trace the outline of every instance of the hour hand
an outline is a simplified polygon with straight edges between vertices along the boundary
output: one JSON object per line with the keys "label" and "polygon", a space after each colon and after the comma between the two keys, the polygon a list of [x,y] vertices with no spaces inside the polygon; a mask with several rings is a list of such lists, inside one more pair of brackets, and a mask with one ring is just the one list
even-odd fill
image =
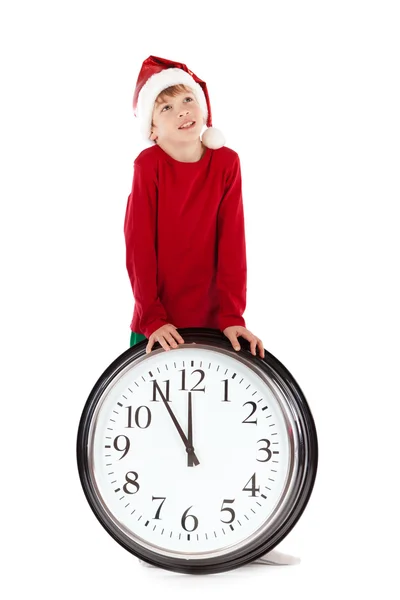
{"label": "hour hand", "polygon": [[191,392],[188,392],[188,445],[186,449],[188,454],[188,464],[187,462],[188,467],[197,466],[199,462],[194,452],[193,441],[193,435],[192,412],[192,399]]}

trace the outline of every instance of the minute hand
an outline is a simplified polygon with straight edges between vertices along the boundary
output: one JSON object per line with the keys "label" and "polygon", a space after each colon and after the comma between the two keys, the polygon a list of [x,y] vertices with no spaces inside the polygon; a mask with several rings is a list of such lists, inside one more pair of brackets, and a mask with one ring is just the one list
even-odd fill
{"label": "minute hand", "polygon": [[[191,445],[190,445],[187,437],[186,437],[173,412],[169,405],[167,399],[166,401],[162,395],[162,400],[167,409],[168,412],[181,438],[184,443],[187,450],[190,448],[191,450]],[[194,452],[191,455],[195,461],[199,464],[199,462]]]}

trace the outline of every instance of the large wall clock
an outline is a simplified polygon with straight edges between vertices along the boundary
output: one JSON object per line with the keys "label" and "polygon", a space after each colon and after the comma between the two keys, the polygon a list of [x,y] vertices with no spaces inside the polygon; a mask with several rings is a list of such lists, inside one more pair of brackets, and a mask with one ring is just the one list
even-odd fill
{"label": "large wall clock", "polygon": [[150,354],[145,354],[146,340],[124,352],[108,367],[95,384],[85,404],[78,429],[77,454],[79,474],[86,498],[98,520],[116,542],[144,562],[169,570],[195,574],[215,573],[233,569],[255,560],[274,548],[293,528],[307,505],[316,477],[318,457],[317,434],[312,414],[301,389],[287,368],[266,349],[264,359],[251,354],[249,343],[240,337],[241,351],[234,351],[230,342],[219,330],[202,328],[179,329],[185,343],[167,352],[157,343]]}

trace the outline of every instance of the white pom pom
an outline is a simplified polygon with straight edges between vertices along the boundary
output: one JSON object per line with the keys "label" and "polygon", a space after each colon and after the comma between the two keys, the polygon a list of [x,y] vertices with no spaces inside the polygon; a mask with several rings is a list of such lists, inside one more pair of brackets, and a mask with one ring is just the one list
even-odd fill
{"label": "white pom pom", "polygon": [[202,136],[202,143],[207,147],[211,149],[217,149],[223,147],[225,143],[225,138],[221,131],[213,127],[208,127],[205,131]]}

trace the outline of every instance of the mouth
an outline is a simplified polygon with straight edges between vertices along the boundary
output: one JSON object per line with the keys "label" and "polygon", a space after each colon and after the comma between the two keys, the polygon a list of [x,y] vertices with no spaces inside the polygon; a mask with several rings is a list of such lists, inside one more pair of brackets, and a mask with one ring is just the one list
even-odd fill
{"label": "mouth", "polygon": [[192,121],[188,123],[178,128],[178,129],[183,130],[181,129],[186,130],[194,128],[194,127],[196,123],[195,121]]}

